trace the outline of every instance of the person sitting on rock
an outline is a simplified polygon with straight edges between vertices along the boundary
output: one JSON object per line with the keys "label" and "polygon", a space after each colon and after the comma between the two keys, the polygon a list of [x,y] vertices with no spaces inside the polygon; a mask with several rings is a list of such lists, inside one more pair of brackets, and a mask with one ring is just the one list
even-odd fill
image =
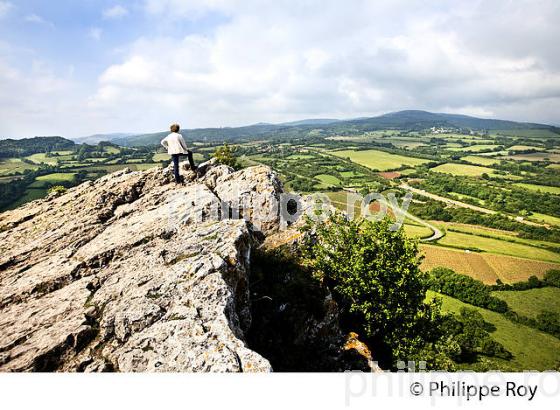
{"label": "person sitting on rock", "polygon": [[179,159],[181,155],[186,155],[188,159],[191,170],[196,171],[197,167],[194,163],[192,151],[188,149],[187,145],[183,137],[179,132],[180,128],[179,124],[172,124],[170,127],[171,133],[161,141],[161,145],[166,148],[169,155],[171,155],[174,167],[174,175],[176,183],[182,183],[183,179],[180,175],[179,170]]}

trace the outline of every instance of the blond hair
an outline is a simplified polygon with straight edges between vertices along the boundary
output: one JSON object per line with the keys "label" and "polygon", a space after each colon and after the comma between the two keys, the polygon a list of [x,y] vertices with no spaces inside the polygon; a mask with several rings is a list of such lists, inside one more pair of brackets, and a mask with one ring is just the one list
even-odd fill
{"label": "blond hair", "polygon": [[172,132],[179,132],[180,128],[180,125],[176,123],[175,123],[170,126],[171,133]]}

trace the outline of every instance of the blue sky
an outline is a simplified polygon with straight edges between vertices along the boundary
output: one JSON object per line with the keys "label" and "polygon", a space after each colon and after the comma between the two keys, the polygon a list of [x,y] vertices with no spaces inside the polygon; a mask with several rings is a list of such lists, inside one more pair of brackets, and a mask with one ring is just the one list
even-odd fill
{"label": "blue sky", "polygon": [[37,135],[78,136],[104,132],[147,132],[165,129],[170,121],[178,121],[186,127],[233,126],[265,121],[276,122],[313,117],[345,118],[372,115],[403,109],[422,109],[537,122],[560,123],[560,59],[556,44],[559,36],[560,4],[556,1],[434,1],[416,2],[400,0],[382,1],[351,0],[346,2],[310,0],[265,2],[254,0],[146,0],[124,1],[92,0],[0,0],[0,137],[19,137]]}

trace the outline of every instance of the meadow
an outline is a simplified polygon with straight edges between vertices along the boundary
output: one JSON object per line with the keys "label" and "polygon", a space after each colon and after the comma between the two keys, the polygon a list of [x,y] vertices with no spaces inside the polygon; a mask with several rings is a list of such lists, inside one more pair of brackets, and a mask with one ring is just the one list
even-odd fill
{"label": "meadow", "polygon": [[551,194],[560,195],[560,187],[550,186],[532,184],[522,183],[515,183],[514,185],[521,188],[527,189],[533,191],[551,193]]}
{"label": "meadow", "polygon": [[430,161],[418,158],[417,158],[398,155],[376,150],[341,150],[337,151],[332,151],[331,154],[341,158],[349,159],[349,160],[361,165],[365,166],[373,170],[383,171],[387,171],[400,168],[404,165],[411,166],[421,165]]}
{"label": "meadow", "polygon": [[508,306],[515,312],[526,317],[535,318],[543,311],[551,311],[560,314],[560,288],[552,287],[545,287],[519,291],[498,291],[492,292],[493,295],[507,302]]}
{"label": "meadow", "polygon": [[485,321],[493,325],[496,330],[490,333],[492,338],[503,345],[514,357],[510,360],[481,358],[491,369],[508,371],[541,371],[557,369],[560,362],[560,340],[550,335],[524,325],[511,322],[501,314],[467,304],[451,297],[428,291],[427,298],[431,299],[435,297],[442,300],[442,310],[446,312],[458,313],[464,307],[477,310],[483,317]]}
{"label": "meadow", "polygon": [[560,227],[560,218],[544,214],[533,212],[532,215],[528,216],[527,219],[538,222],[543,222],[551,225]]}
{"label": "meadow", "polygon": [[26,170],[36,170],[40,167],[35,164],[31,164],[25,163],[19,158],[10,158],[6,159],[0,159],[0,176],[7,176],[12,175],[16,173],[22,173]]}

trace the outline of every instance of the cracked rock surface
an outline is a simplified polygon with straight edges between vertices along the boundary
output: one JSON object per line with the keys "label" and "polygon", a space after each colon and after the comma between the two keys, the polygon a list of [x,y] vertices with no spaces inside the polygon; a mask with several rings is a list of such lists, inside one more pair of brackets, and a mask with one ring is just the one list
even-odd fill
{"label": "cracked rock surface", "polygon": [[[270,371],[272,367],[266,359],[246,347],[245,335],[251,321],[248,286],[249,253],[256,242],[254,229],[266,234],[278,229],[278,219],[271,210],[282,188],[278,178],[269,167],[259,166],[235,172],[229,167],[209,162],[200,166],[198,178],[184,168],[187,185],[174,185],[169,170],[154,169],[142,172],[120,171],[70,189],[63,195],[35,201],[15,210],[0,214],[0,371]],[[224,203],[231,204],[239,193],[245,206],[259,208],[259,223],[251,224],[252,213],[241,215],[246,219],[220,219]]]}

